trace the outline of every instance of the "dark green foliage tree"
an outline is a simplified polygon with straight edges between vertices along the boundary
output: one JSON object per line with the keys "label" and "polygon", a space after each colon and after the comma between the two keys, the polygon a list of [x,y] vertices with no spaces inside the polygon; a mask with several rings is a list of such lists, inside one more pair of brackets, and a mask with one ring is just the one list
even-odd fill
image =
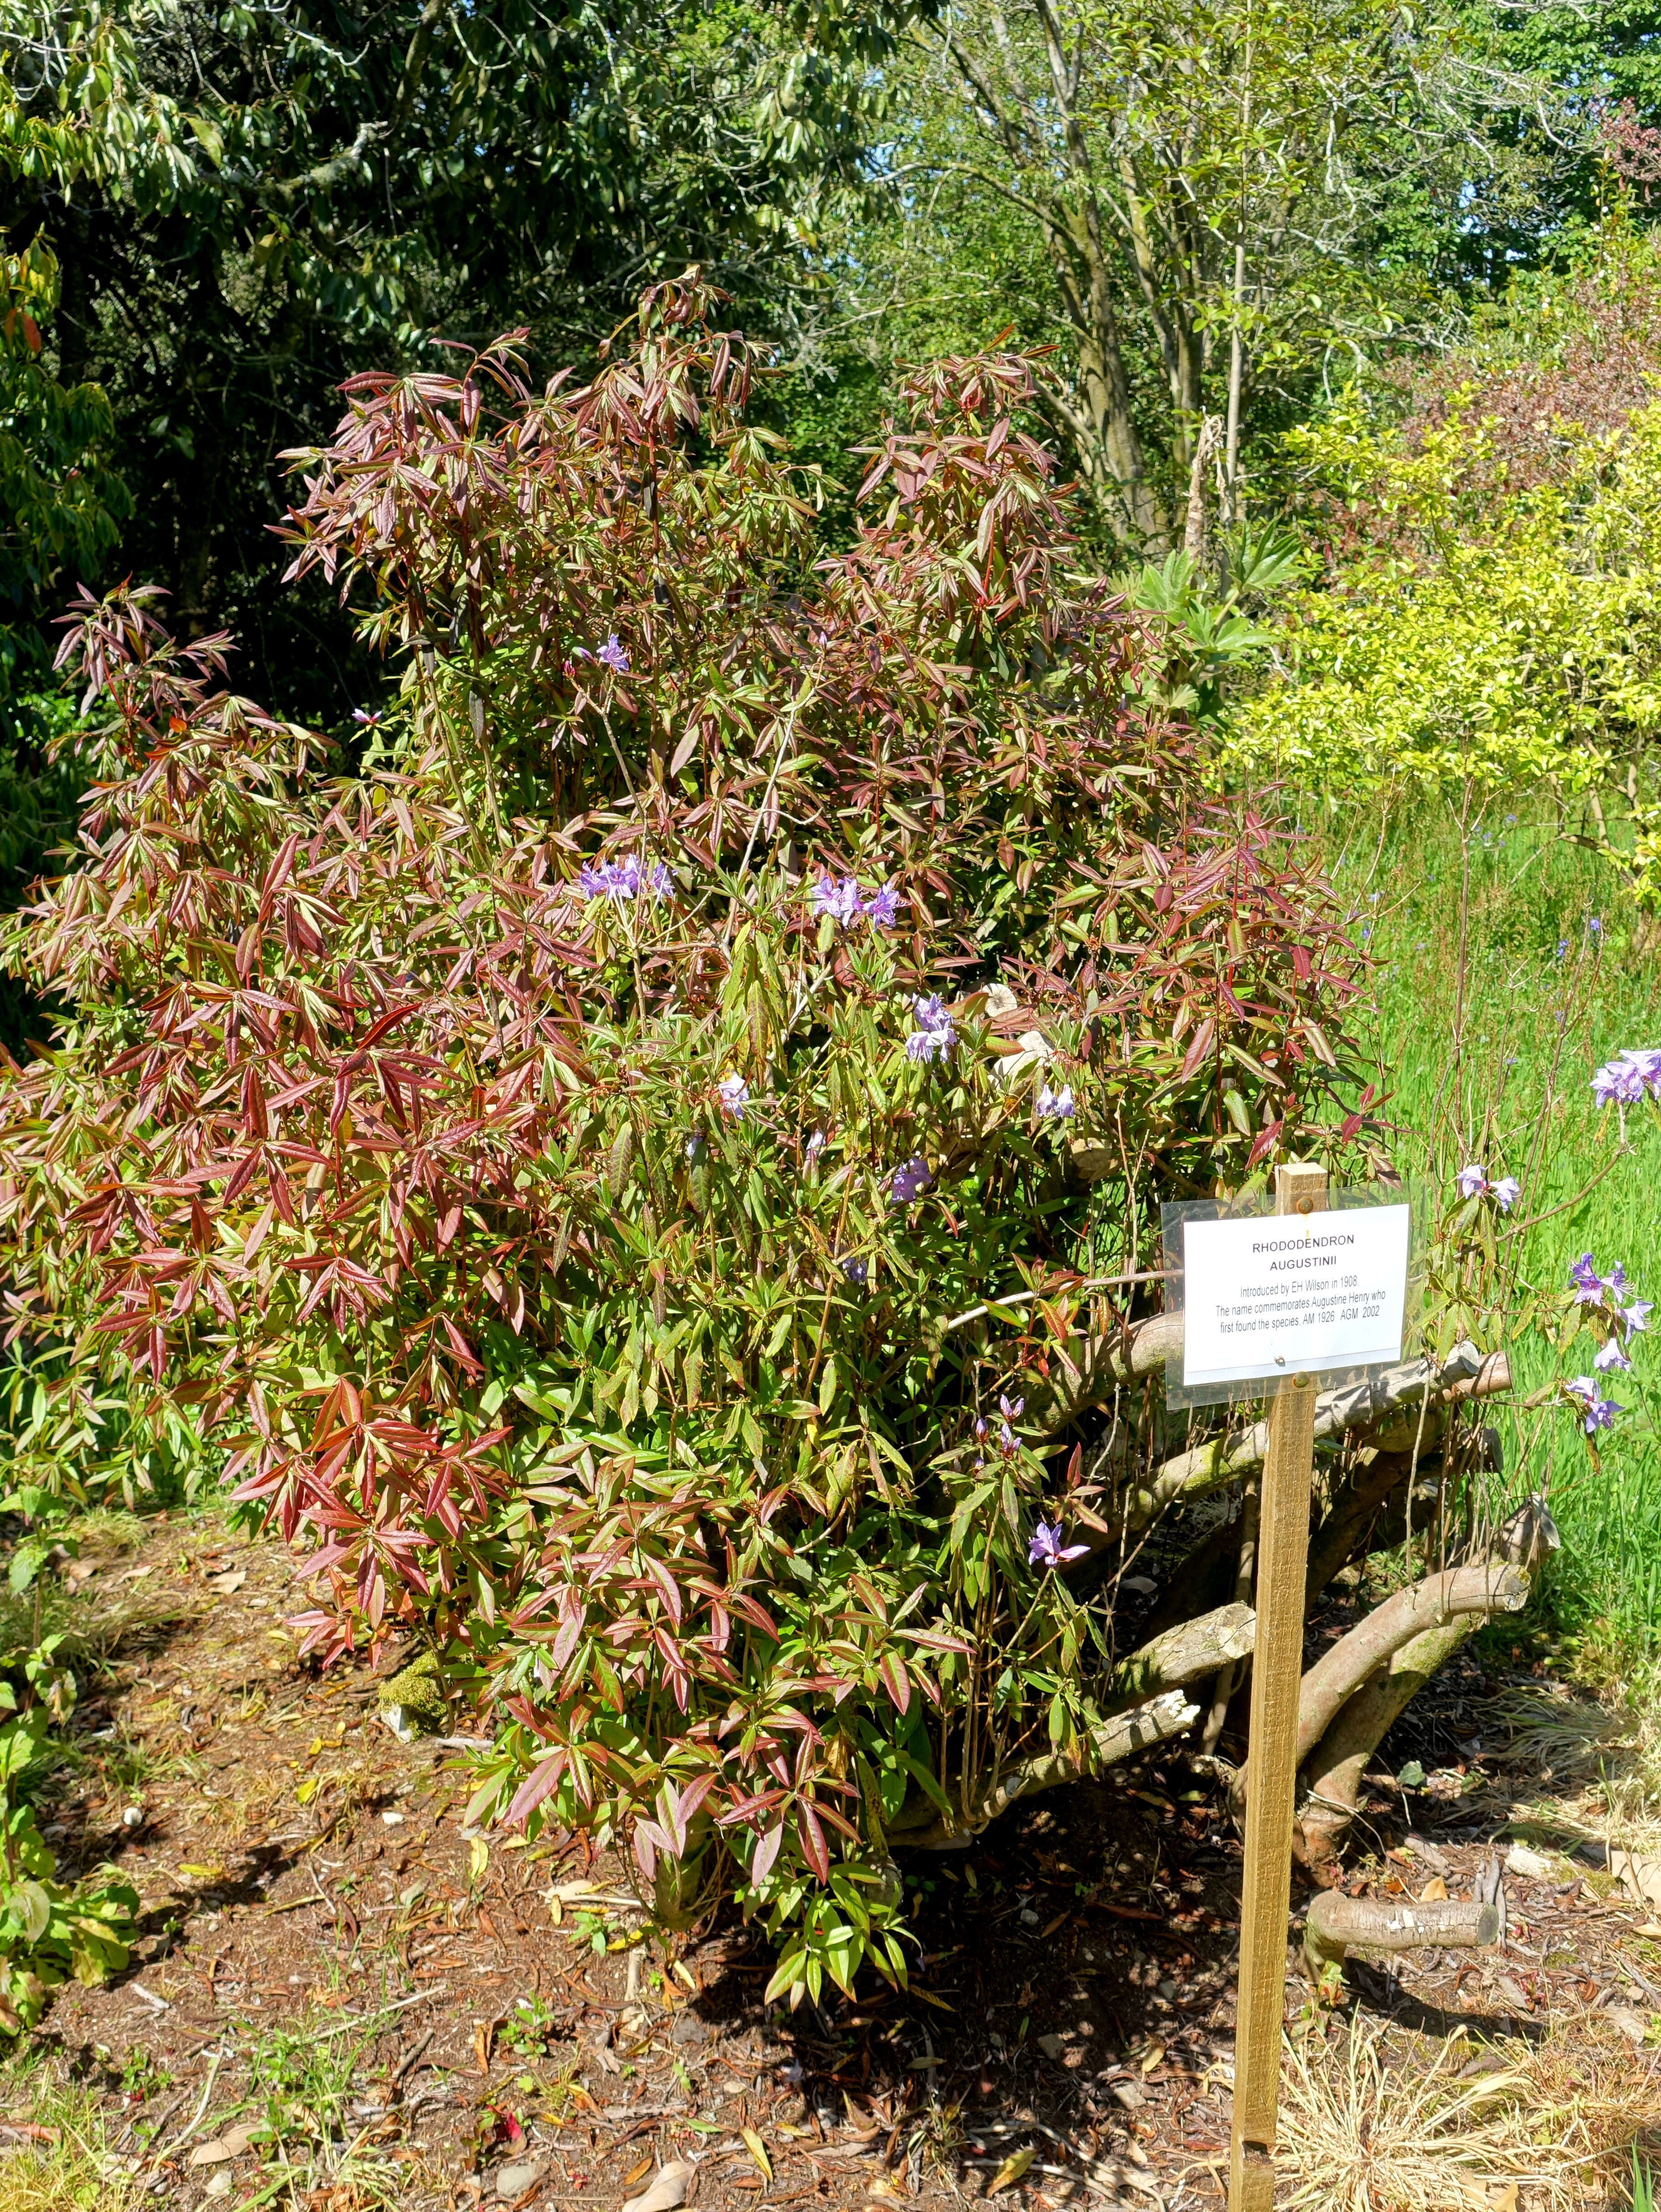
{"label": "dark green foliage tree", "polygon": [[327,435],[341,378],[370,361],[441,367],[441,345],[523,322],[533,359],[588,360],[646,280],[696,261],[720,277],[764,328],[820,207],[854,181],[870,103],[861,87],[888,43],[881,10],[844,20],[729,0],[505,3],[483,10],[426,0],[375,9],[340,0],[296,11],[186,4],[161,12],[123,0],[21,0],[0,12],[0,147],[6,170],[0,217],[13,240],[45,233],[63,266],[55,368],[65,389],[94,376],[108,393],[125,471],[145,494],[122,538],[123,565],[166,581],[184,630],[234,626],[258,687],[339,728],[369,677],[324,592],[277,592],[279,561],[266,527],[282,506],[274,456]]}

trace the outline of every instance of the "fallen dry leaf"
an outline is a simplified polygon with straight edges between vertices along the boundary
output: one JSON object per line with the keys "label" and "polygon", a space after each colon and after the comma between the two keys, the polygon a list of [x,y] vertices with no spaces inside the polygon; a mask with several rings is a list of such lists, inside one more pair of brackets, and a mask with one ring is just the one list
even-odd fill
{"label": "fallen dry leaf", "polygon": [[1031,2165],[1036,2155],[1036,2147],[1029,2145],[1013,2154],[1001,2164],[987,2192],[988,2197],[995,2196],[1024,2176]]}
{"label": "fallen dry leaf", "polygon": [[1661,1924],[1655,1922],[1646,1922],[1638,1925],[1634,1931],[1638,1936],[1652,1939],[1661,1938]]}
{"label": "fallen dry leaf", "polygon": [[195,2145],[188,2154],[187,2164],[193,2168],[227,2162],[234,2158],[235,2153],[221,2139],[215,2138]]}
{"label": "fallen dry leaf", "polygon": [[1439,1875],[1427,1882],[1419,1894],[1419,1901],[1424,1902],[1446,1900],[1449,1895],[1446,1881]]}
{"label": "fallen dry leaf", "polygon": [[624,2178],[624,2188],[630,2187],[652,2170],[654,2160],[649,2154],[628,2172]]}
{"label": "fallen dry leaf", "polygon": [[206,1576],[206,1586],[220,1595],[228,1595],[240,1589],[247,1580],[246,1571],[240,1569]]}
{"label": "fallen dry leaf", "polygon": [[1647,2038],[1648,2024],[1645,2017],[1629,2008],[1615,2007],[1609,2008],[1607,2016],[1613,2025],[1636,2045],[1642,2045]]}
{"label": "fallen dry leaf", "polygon": [[1661,1857],[1640,1856],[1625,1850],[1611,1850],[1609,1860],[1610,1869],[1630,1895],[1640,1903],[1661,1905]]}
{"label": "fallen dry leaf", "polygon": [[683,2204],[696,2169],[689,2160],[678,2160],[660,2168],[652,2184],[641,2194],[626,2201],[625,2212],[673,2212]]}
{"label": "fallen dry leaf", "polygon": [[765,2180],[770,2181],[773,2179],[773,2168],[763,2139],[759,2133],[751,2127],[740,2128],[739,2133],[753,2160]]}
{"label": "fallen dry leaf", "polygon": [[1466,2179],[1462,2185],[1466,2199],[1473,2208],[1479,2208],[1479,2212],[1518,2212],[1518,2185],[1515,2182],[1483,2184]]}

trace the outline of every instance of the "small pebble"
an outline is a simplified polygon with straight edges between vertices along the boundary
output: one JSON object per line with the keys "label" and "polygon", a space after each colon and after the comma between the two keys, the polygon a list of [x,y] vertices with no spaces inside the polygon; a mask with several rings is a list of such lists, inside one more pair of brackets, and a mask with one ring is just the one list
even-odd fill
{"label": "small pebble", "polygon": [[381,1815],[382,1823],[390,1827],[403,1825],[406,1817],[402,1812],[392,1810],[385,1810]]}

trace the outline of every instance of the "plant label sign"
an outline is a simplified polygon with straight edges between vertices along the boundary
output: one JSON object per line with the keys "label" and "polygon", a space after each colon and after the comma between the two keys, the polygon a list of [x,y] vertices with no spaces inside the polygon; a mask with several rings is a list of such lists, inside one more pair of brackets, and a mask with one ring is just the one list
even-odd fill
{"label": "plant label sign", "polygon": [[1405,1204],[1244,1218],[1185,1220],[1182,1223],[1183,1289],[1183,1385],[1188,1390],[1279,1376],[1393,1364],[1402,1354],[1407,1290],[1411,1207]]}

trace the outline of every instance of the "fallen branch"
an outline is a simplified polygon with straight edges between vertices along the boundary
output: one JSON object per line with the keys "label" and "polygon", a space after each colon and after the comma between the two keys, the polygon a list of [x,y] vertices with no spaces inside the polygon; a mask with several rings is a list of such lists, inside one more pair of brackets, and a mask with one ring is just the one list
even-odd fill
{"label": "fallen branch", "polygon": [[1375,1670],[1421,1635],[1463,1617],[1485,1618],[1498,1611],[1521,1611],[1529,1594],[1528,1578],[1509,1564],[1486,1563],[1449,1569],[1395,1593],[1331,1647],[1303,1676],[1299,1705],[1297,1762],[1301,1766],[1318,1744],[1342,1708]]}
{"label": "fallen branch", "polygon": [[1017,1800],[1048,1788],[1087,1778],[1154,1743],[1183,1733],[1197,1716],[1199,1708],[1174,1689],[1126,1713],[1113,1717],[1086,1734],[1068,1750],[1022,1762],[983,1784],[962,1813],[948,1819],[938,1817],[921,1833],[906,1832],[897,1826],[890,1830],[890,1842],[908,1848],[940,1850],[960,1849]]}
{"label": "fallen branch", "polygon": [[[1433,1644],[1438,1638],[1451,1635],[1453,1647],[1480,1621],[1497,1611],[1519,1611],[1528,1597],[1528,1577],[1511,1563],[1495,1561],[1447,1570],[1395,1593],[1330,1648],[1303,1676],[1299,1697],[1297,1765],[1304,1765],[1342,1711],[1406,1648]],[[1238,1818],[1246,1801],[1250,1760],[1236,1772],[1230,1791],[1231,1806]],[[1422,1673],[1400,1698],[1402,1706],[1427,1676]]]}
{"label": "fallen branch", "polygon": [[[1317,1443],[1354,1430],[1379,1430],[1410,1407],[1416,1411],[1428,1395],[1421,1446],[1437,1440],[1451,1407],[1469,1399],[1488,1397],[1509,1389],[1512,1380],[1507,1357],[1502,1351],[1484,1358],[1469,1343],[1459,1345],[1439,1370],[1420,1359],[1354,1385],[1323,1394],[1317,1400],[1315,1432]],[[1173,1502],[1202,1497],[1262,1464],[1268,1449],[1269,1425],[1267,1419],[1166,1461],[1149,1484],[1129,1493],[1126,1516],[1130,1526],[1141,1525]],[[1409,1433],[1404,1447],[1411,1450],[1415,1438]]]}
{"label": "fallen branch", "polygon": [[1335,1880],[1340,1845],[1357,1812],[1363,1774],[1379,1741],[1409,1703],[1479,1626],[1482,1616],[1464,1616],[1429,1630],[1397,1650],[1348,1701],[1307,1761],[1305,1778],[1308,1793],[1293,1828],[1293,1854],[1318,1881]]}
{"label": "fallen branch", "polygon": [[1349,1948],[1391,1952],[1426,1948],[1493,1948],[1504,1935],[1504,1911],[1498,1901],[1355,1899],[1330,1889],[1317,1895],[1309,1908],[1303,1947],[1305,1967],[1314,1980],[1329,1964],[1342,1967]]}
{"label": "fallen branch", "polygon": [[1113,1668],[1098,1701],[1106,1708],[1139,1704],[1165,1689],[1187,1686],[1250,1654],[1255,1644],[1256,1614],[1249,1605],[1235,1601],[1175,1626],[1147,1643]]}
{"label": "fallen branch", "polygon": [[[1384,1735],[1412,1698],[1487,1616],[1479,1613],[1455,1616],[1430,1626],[1397,1649],[1361,1681],[1303,1759],[1307,1792],[1294,1832],[1293,1851],[1319,1881],[1335,1879],[1340,1844],[1356,1814],[1363,1774]],[[1526,1578],[1561,1540],[1543,1500],[1530,1498],[1493,1540],[1490,1565],[1476,1572],[1509,1574],[1526,1589]]]}
{"label": "fallen branch", "polygon": [[[1166,1712],[1165,1696],[1250,1654],[1255,1642],[1255,1616],[1250,1606],[1235,1602],[1184,1622],[1147,1643],[1116,1665],[1102,1684],[1098,1702],[1110,1716],[1087,1740],[1092,1747],[1087,1765],[1081,1769],[1074,1754],[1044,1755],[1005,1770],[993,1787],[1001,1802],[984,1815],[980,1798],[965,1827],[940,1820],[933,1802],[918,1795],[889,1826],[893,1840],[923,1848],[946,1848],[973,1833],[1014,1798],[1072,1780],[1126,1756],[1135,1742],[1119,1747],[1123,1724],[1142,1725],[1157,1707],[1160,1735],[1189,1724],[1183,1720],[1165,1729],[1162,1721],[1181,1707],[1192,1717],[1196,1709],[1177,1698]],[[918,1826],[929,1830],[924,1838],[907,1833]]]}

